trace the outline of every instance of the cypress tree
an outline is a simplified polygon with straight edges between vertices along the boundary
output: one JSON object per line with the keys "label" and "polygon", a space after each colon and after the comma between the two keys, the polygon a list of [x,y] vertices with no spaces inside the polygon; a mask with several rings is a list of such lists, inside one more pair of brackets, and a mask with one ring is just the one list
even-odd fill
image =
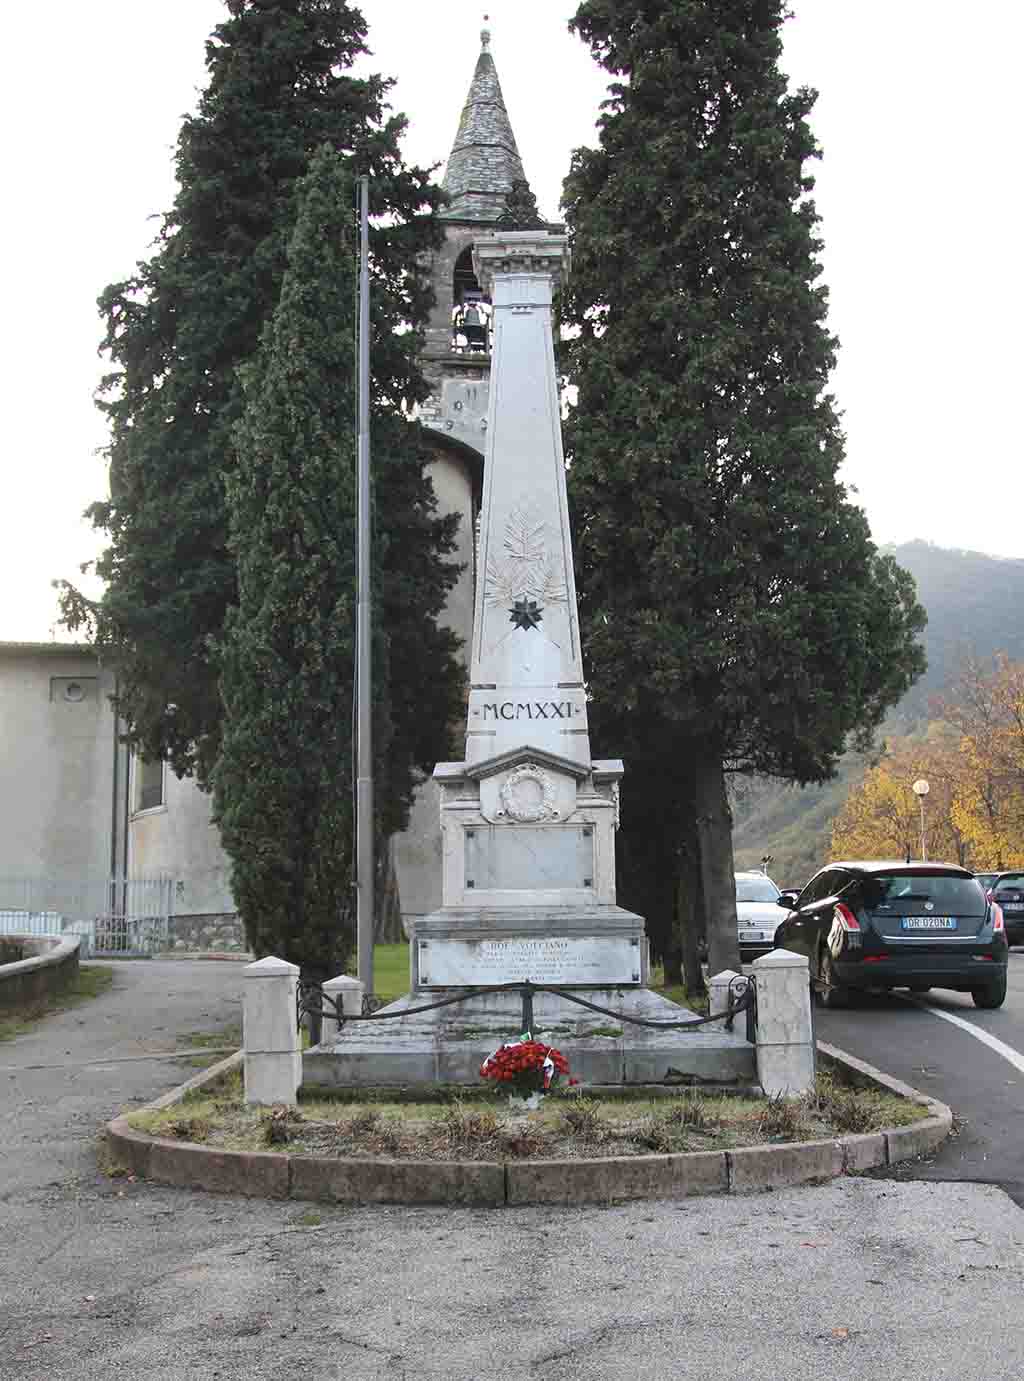
{"label": "cypress tree", "polygon": [[[868,737],[925,665],[916,637],[924,621],[910,577],[873,547],[866,520],[837,478],[844,442],[828,383],[837,345],[826,328],[826,291],[819,283],[817,218],[806,165],[818,152],[807,122],[816,95],[806,88],[791,92],[779,67],[784,0],[584,0],[571,25],[614,79],[600,122],[600,147],[576,151],[564,195],[575,268],[562,303],[562,320],[576,329],[565,350],[569,378],[578,390],[567,434],[583,634],[593,685],[594,732],[627,758],[622,821],[625,904],[632,904],[629,854],[661,857],[672,882],[682,882],[685,860],[679,835],[697,830],[712,972],[738,965],[727,771],[769,773],[804,783],[829,778],[848,739]],[[656,950],[669,951],[674,914],[669,900],[650,925]]]}
{"label": "cypress tree", "polygon": [[[240,371],[246,406],[234,430],[235,465],[226,481],[229,547],[237,566],[238,604],[229,611],[220,651],[224,735],[214,775],[216,816],[232,866],[232,887],[250,946],[258,954],[273,952],[299,964],[306,978],[322,981],[343,969],[353,940],[353,706],[356,518],[355,365],[355,236],[352,183],[336,150],[324,145],[298,186],[299,206],[279,302],[254,360]],[[455,648],[432,622],[437,609],[419,602],[417,581],[432,522],[422,480],[417,428],[387,404],[378,404],[375,432],[382,439],[374,489],[378,511],[377,586],[390,618],[376,636],[374,709],[379,837],[403,826],[423,747],[393,726],[394,685],[418,655],[433,657],[443,677]],[[454,721],[455,699],[436,697],[444,716]]]}
{"label": "cypress tree", "polygon": [[[120,707],[132,743],[149,759],[166,755],[179,775],[192,772],[206,785],[218,750],[221,720],[218,650],[227,612],[237,599],[234,556],[228,545],[224,482],[235,466],[234,428],[244,407],[239,367],[253,356],[279,297],[295,210],[295,187],[315,149],[327,141],[353,168],[371,173],[374,232],[375,400],[392,408],[422,400],[428,393],[415,359],[431,296],[419,257],[441,242],[435,214],[441,198],[424,169],[404,167],[397,144],[406,121],[387,112],[389,82],[377,76],[358,81],[347,71],[365,49],[366,25],[359,11],[343,0],[225,0],[228,13],[207,42],[208,83],[195,114],[184,119],[176,151],[177,196],[161,223],[153,253],[130,278],[107,287],[100,300],[111,369],[101,386],[99,404],[110,422],[110,495],[88,511],[110,540],[96,567],[107,587],[97,606],[66,586],[62,603],[68,627],[86,626],[119,668]],[[446,579],[438,561],[442,529],[424,527],[411,584],[427,580],[426,607],[439,607]],[[396,732],[418,745],[437,730],[436,704],[422,713],[404,698],[395,701]],[[410,472],[391,497],[402,503],[427,504],[420,476]],[[405,657],[413,684],[423,679],[422,668],[409,663],[419,643]]]}

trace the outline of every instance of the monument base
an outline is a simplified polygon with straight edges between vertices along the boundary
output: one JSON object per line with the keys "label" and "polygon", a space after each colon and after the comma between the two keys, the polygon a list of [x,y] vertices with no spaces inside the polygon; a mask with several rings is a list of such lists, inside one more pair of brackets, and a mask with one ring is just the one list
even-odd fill
{"label": "monument base", "polygon": [[[303,1057],[303,1082],[338,1087],[480,1085],[479,1066],[499,1045],[523,1034],[523,1002],[519,992],[491,992],[427,1011],[413,1010],[476,988],[524,981],[561,988],[613,1013],[653,1022],[697,1022],[695,1014],[650,990],[647,945],[642,917],[613,904],[586,903],[484,908],[448,907],[416,921],[410,946],[411,992],[381,1010],[381,1020],[349,1024],[332,1043],[308,1050]],[[720,1023],[687,1031],[640,1026],[583,1007],[559,994],[539,992],[532,995],[532,1035],[560,1049],[569,1061],[572,1075],[585,1086],[685,1083],[731,1086],[756,1084],[755,1048],[741,1030],[725,1031]]]}
{"label": "monument base", "polygon": [[[480,1086],[479,1065],[501,1044],[522,1034],[521,996],[512,992],[481,995],[456,1004],[400,1018],[350,1024],[331,1044],[314,1047],[303,1055],[303,1083],[338,1087],[393,1087]],[[656,1084],[695,1084],[734,1087],[757,1084],[755,1048],[741,1032],[706,1026],[690,1031],[642,1027],[588,1010],[556,994],[536,993],[533,997],[533,1036],[559,1048],[569,1061],[571,1073],[584,1087]],[[694,1014],[644,987],[573,988],[574,995],[626,1017],[658,1022],[696,1021]],[[381,1010],[381,1017],[459,993],[455,988],[408,994]]]}
{"label": "monument base", "polygon": [[574,904],[497,907],[449,907],[417,919],[412,928],[410,951],[411,991],[426,994],[443,989],[472,988],[528,980],[537,984],[564,987],[639,987],[649,980],[648,946],[642,917],[615,905],[587,902]]}

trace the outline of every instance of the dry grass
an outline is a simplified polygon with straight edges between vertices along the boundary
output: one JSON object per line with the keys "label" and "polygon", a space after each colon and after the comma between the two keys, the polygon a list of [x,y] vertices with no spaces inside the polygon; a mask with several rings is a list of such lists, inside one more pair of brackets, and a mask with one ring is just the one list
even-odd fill
{"label": "dry grass", "polygon": [[296,1110],[245,1105],[240,1075],[236,1072],[209,1089],[161,1112],[130,1112],[127,1120],[144,1131],[234,1150],[275,1149],[314,1155],[449,1160],[497,1160],[523,1158],[567,1158],[726,1149],[742,1146],[803,1140],[907,1124],[928,1114],[921,1106],[877,1090],[849,1088],[830,1075],[821,1075],[813,1092],[803,1099],[787,1100],[682,1090],[659,1097],[569,1092],[549,1097],[538,1111],[527,1114],[511,1112],[506,1101],[489,1090],[416,1101],[392,1098],[386,1090],[367,1090],[364,1096],[304,1098]]}
{"label": "dry grass", "polygon": [[13,1039],[28,1032],[36,1022],[50,1015],[75,1007],[100,995],[108,990],[113,983],[114,969],[108,965],[90,963],[82,965],[70,983],[58,993],[53,994],[3,1014],[0,1018],[0,1041]]}

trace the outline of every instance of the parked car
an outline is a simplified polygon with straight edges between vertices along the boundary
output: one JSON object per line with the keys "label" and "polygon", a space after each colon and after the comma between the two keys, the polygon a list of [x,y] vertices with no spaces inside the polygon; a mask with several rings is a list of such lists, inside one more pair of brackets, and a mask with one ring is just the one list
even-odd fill
{"label": "parked car", "polygon": [[771,878],[759,871],[735,872],[736,900],[739,945],[741,960],[745,963],[773,949],[775,933],[779,920],[777,900],[781,892]]}
{"label": "parked car", "polygon": [[998,904],[1004,916],[1008,945],[1024,943],[1024,871],[1010,871],[994,875],[989,887],[989,898]]}
{"label": "parked car", "polygon": [[776,932],[776,945],[808,956],[812,982],[823,1006],[843,1006],[852,989],[908,988],[913,992],[927,992],[932,986],[971,993],[977,1007],[998,1008],[1006,998],[1008,944],[1002,910],[968,870],[954,865],[881,861],[832,863],[818,872],[796,898],[782,893],[777,904],[788,912]]}

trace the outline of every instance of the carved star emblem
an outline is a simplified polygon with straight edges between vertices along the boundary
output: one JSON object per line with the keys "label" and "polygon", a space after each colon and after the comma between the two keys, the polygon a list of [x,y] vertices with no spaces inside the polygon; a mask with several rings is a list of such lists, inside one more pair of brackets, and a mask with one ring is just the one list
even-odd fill
{"label": "carved star emblem", "polygon": [[543,612],[536,601],[524,598],[515,601],[510,611],[510,621],[516,628],[526,630],[539,626]]}

